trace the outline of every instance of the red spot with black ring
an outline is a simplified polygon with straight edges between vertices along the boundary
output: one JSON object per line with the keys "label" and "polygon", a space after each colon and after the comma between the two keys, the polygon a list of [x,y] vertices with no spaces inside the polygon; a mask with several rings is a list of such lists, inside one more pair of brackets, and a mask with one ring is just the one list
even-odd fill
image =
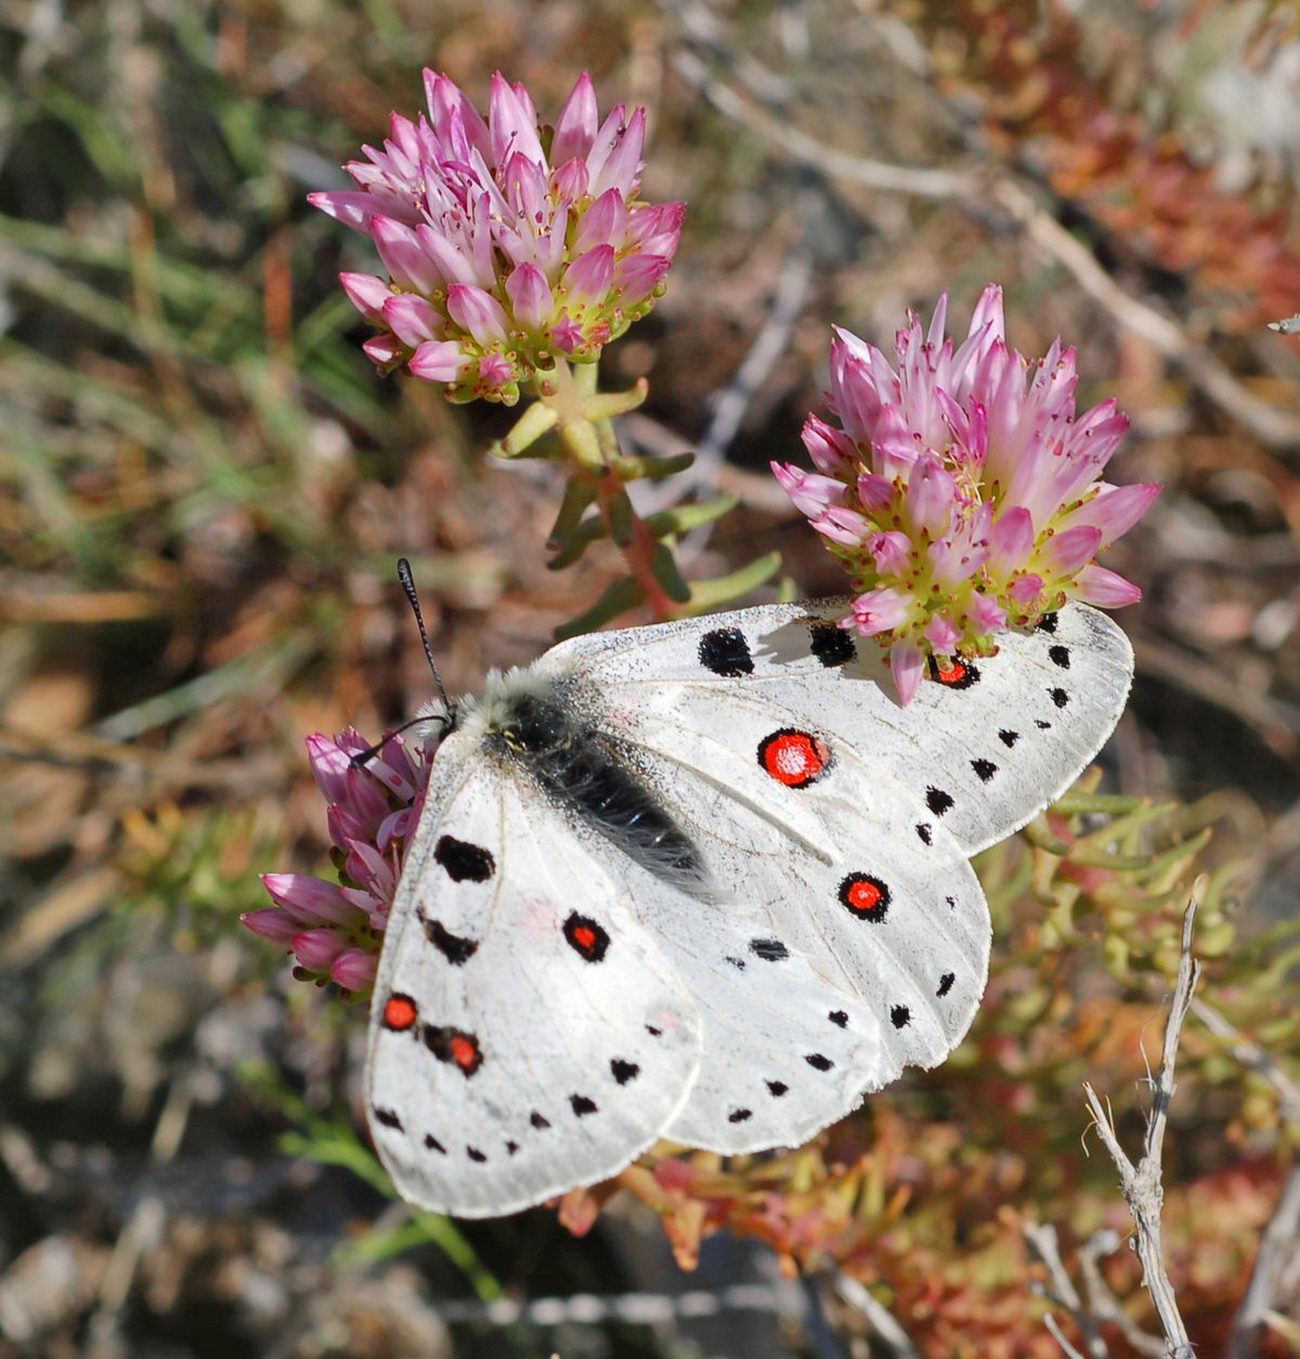
{"label": "red spot with black ring", "polygon": [[810,733],[792,729],[781,729],[770,734],[759,744],[757,755],[759,765],[767,774],[785,786],[796,789],[808,787],[824,776],[832,762],[832,754],[826,743]]}

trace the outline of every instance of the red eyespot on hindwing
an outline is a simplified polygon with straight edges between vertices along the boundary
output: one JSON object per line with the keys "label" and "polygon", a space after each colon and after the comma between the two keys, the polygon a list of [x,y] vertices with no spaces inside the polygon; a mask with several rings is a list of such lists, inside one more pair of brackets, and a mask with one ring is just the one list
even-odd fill
{"label": "red eyespot on hindwing", "polygon": [[409,1031],[414,1025],[418,1017],[418,1008],[414,999],[407,995],[399,993],[391,993],[384,1004],[382,1023],[385,1028],[395,1032]]}
{"label": "red eyespot on hindwing", "polygon": [[593,963],[600,962],[607,952],[610,940],[607,931],[594,920],[574,912],[570,914],[563,927],[563,933],[568,943],[585,961]]}
{"label": "red eyespot on hindwing", "polygon": [[950,688],[957,689],[966,689],[977,683],[980,677],[978,668],[972,663],[955,656],[942,664],[932,655],[929,661],[929,673],[931,679]]}
{"label": "red eyespot on hindwing", "polygon": [[829,747],[815,735],[795,729],[785,728],[771,733],[759,744],[757,755],[759,765],[769,775],[787,787],[799,789],[809,786],[823,776],[831,766],[832,756]]}
{"label": "red eyespot on hindwing", "polygon": [[890,899],[890,890],[884,882],[873,876],[860,873],[847,875],[841,882],[838,894],[840,902],[857,918],[873,923],[881,923],[885,919]]}

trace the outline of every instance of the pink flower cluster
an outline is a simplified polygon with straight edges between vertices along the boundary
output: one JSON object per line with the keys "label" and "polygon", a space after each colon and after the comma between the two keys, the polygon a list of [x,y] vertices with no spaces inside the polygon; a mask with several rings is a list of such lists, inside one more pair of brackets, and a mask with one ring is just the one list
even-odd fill
{"label": "pink flower cluster", "polygon": [[832,344],[830,403],[843,429],[809,415],[802,437],[817,472],[773,462],[772,469],[794,503],[850,572],[856,597],[842,626],[876,638],[888,651],[894,681],[904,704],[915,696],[928,658],[993,654],[998,632],[1031,626],[1072,598],[1111,608],[1138,600],[1140,589],[1092,559],[1142,517],[1161,488],[1155,483],[1115,486],[1098,479],[1129,425],[1112,398],[1076,418],[1076,353],[1057,342],[1034,364],[1006,345],[1001,289],[991,284],[983,292],[961,347],[945,336],[947,296],[940,298],[927,334],[915,314],[897,338],[894,366],[878,348],[841,329]]}
{"label": "pink flower cluster", "polygon": [[418,377],[447,384],[450,399],[517,402],[520,384],[559,358],[585,363],[652,308],[680,240],[685,204],[648,205],[637,198],[646,126],[645,111],[618,106],[600,122],[593,83],[585,71],[578,79],[552,130],[542,126],[526,88],[494,75],[486,120],[450,77],[424,71],[429,117],[414,122],[395,113],[384,149],[362,148],[367,159],[346,165],[359,190],[309,195],[312,204],[373,239],[389,278],[346,272],[340,280],[356,308],[383,331],[364,346],[383,371],[404,364]]}
{"label": "pink flower cluster", "polygon": [[406,840],[418,816],[419,794],[426,780],[422,752],[408,748],[400,737],[391,737],[359,768],[351,759],[370,747],[353,728],[332,740],[320,734],[307,737],[308,759],[328,806],[327,820],[339,879],[337,883],[303,874],[273,872],[262,877],[275,906],[242,914],[241,921],[256,934],[289,947],[297,960],[296,977],[312,981],[332,980],[352,994],[368,995],[376,973],[380,946],[400,872]]}

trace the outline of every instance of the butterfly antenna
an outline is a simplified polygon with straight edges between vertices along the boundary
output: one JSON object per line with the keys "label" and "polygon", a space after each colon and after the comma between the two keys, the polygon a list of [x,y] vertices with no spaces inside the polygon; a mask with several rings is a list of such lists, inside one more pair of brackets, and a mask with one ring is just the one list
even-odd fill
{"label": "butterfly antenna", "polygon": [[403,557],[398,559],[397,568],[399,580],[414,615],[426,658],[434,679],[438,694],[445,710],[450,712],[451,704],[436,663],[415,586],[409,560]]}

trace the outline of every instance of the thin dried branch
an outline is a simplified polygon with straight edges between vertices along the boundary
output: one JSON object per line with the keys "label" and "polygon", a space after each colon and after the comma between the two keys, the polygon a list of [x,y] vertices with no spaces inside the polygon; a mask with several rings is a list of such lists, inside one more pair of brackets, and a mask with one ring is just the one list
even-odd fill
{"label": "thin dried branch", "polygon": [[1247,1290],[1232,1321],[1224,1359],[1253,1359],[1257,1351],[1262,1327],[1266,1325],[1273,1311],[1273,1303],[1284,1264],[1300,1247],[1300,1164],[1294,1164],[1263,1236]]}
{"label": "thin dried branch", "polygon": [[835,1288],[842,1300],[858,1311],[866,1318],[881,1341],[900,1359],[919,1359],[919,1353],[897,1319],[874,1296],[862,1283],[842,1273],[836,1273],[835,1278]]}
{"label": "thin dried branch", "polygon": [[[1084,1304],[1060,1256],[1058,1236],[1055,1227],[1049,1224],[1026,1223],[1022,1229],[1025,1238],[1047,1269],[1051,1283],[1047,1296],[1072,1314],[1084,1338],[1089,1359],[1108,1359],[1108,1351],[1098,1320]],[[1049,1329],[1055,1338],[1071,1352],[1069,1347],[1052,1325]],[[1055,1321],[1049,1314],[1048,1322]]]}
{"label": "thin dried branch", "polygon": [[1153,1081],[1154,1101],[1148,1118],[1143,1154],[1136,1166],[1124,1152],[1104,1104],[1090,1084],[1083,1085],[1096,1130],[1119,1173],[1121,1190],[1129,1206],[1137,1232],[1137,1252],[1143,1268],[1143,1281],[1148,1290],[1166,1339],[1165,1353],[1172,1359],[1194,1359],[1194,1354],[1163,1259],[1161,1214],[1163,1201],[1161,1161],[1169,1108],[1176,1089],[1175,1076],[1178,1043],[1201,971],[1192,954],[1195,915],[1206,886],[1204,876],[1196,881],[1184,914],[1179,969],[1166,1025],[1161,1063]]}
{"label": "thin dried branch", "polygon": [[1291,1121],[1300,1121],[1300,1086],[1270,1053],[1248,1038],[1216,1009],[1199,996],[1192,1001],[1191,1011],[1214,1035],[1227,1043],[1232,1054],[1240,1063],[1260,1076],[1270,1085],[1278,1097],[1280,1111],[1283,1117]]}
{"label": "thin dried branch", "polygon": [[1049,1313],[1045,1319],[1045,1327],[1062,1348],[1068,1359],[1088,1359],[1074,1347],[1061,1330],[1053,1315]]}
{"label": "thin dried branch", "polygon": [[1163,1359],[1167,1351],[1164,1340],[1141,1330],[1123,1309],[1102,1276],[1098,1262],[1100,1257],[1111,1254],[1122,1244],[1119,1234],[1110,1229],[1104,1229],[1094,1233],[1079,1251],[1080,1264],[1088,1300],[1088,1309],[1099,1321],[1115,1325],[1127,1343],[1141,1354]]}

